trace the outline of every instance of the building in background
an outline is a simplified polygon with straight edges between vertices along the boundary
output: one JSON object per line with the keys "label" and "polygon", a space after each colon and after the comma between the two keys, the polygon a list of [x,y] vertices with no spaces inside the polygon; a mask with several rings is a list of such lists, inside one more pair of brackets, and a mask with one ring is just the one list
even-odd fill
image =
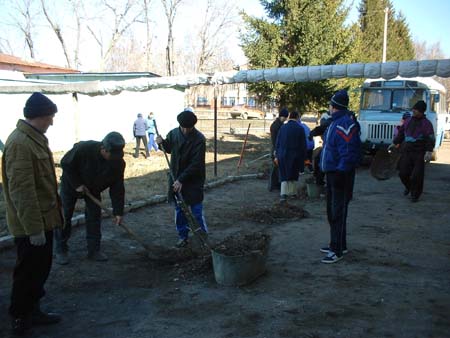
{"label": "building in background", "polygon": [[[76,141],[92,139],[101,140],[109,131],[119,131],[128,143],[133,140],[133,134],[131,126],[139,112],[146,116],[151,110],[154,114],[160,131],[163,135],[177,125],[176,116],[185,106],[184,88],[176,88],[161,88],[144,91],[129,91],[123,90],[116,93],[106,94],[101,93],[97,90],[92,90],[92,94],[81,94],[75,91],[56,94],[46,94],[58,107],[58,112],[55,117],[54,125],[47,133],[51,149],[55,151],[62,151],[70,149]],[[61,85],[73,84],[74,88],[83,88],[85,92],[89,92],[89,87],[96,88],[104,84],[110,84],[119,87],[128,80],[153,78],[159,76],[153,73],[82,73],[74,70],[37,63],[30,62],[3,55],[0,58],[0,100],[4,113],[0,127],[0,139],[4,141],[14,128],[18,119],[23,118],[23,107],[27,99],[31,95],[30,86]]]}

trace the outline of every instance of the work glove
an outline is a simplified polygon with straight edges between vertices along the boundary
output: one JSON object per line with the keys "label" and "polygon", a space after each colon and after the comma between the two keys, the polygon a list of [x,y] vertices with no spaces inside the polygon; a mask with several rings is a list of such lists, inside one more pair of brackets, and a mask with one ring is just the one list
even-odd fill
{"label": "work glove", "polygon": [[430,162],[432,159],[432,152],[428,151],[426,153],[425,151],[424,160],[426,162]]}
{"label": "work glove", "polygon": [[387,149],[389,153],[390,152],[391,152],[395,150],[396,149],[396,145],[394,144],[390,144]]}
{"label": "work glove", "polygon": [[155,139],[157,144],[161,144],[163,141],[162,137],[159,135],[157,135],[156,139]]}
{"label": "work glove", "polygon": [[46,239],[44,231],[41,231],[40,233],[32,235],[29,236],[29,240],[31,245],[36,246],[42,246],[46,244]]}

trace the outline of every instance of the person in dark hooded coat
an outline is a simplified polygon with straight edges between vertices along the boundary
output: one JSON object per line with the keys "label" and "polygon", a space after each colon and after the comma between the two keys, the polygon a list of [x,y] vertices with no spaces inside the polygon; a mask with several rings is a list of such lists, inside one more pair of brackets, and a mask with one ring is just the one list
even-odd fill
{"label": "person in dark hooded coat", "polygon": [[289,113],[287,108],[282,108],[279,113],[279,115],[273,122],[270,127],[271,141],[271,160],[272,164],[271,171],[269,179],[269,191],[276,190],[280,190],[279,170],[277,164],[275,160],[275,154],[276,142],[279,131],[281,127],[284,123],[288,117]]}
{"label": "person in dark hooded coat", "polygon": [[284,201],[289,197],[295,197],[297,193],[297,184],[299,177],[299,172],[304,172],[304,161],[306,157],[306,138],[304,129],[297,122],[299,116],[298,112],[294,111],[289,114],[289,120],[280,129],[277,139],[275,153],[279,168],[279,176],[281,184],[280,201]]}

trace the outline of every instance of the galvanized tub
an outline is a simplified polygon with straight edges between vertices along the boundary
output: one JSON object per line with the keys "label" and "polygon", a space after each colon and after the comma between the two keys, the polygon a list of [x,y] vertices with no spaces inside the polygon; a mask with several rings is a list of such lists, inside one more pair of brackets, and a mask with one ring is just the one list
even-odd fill
{"label": "galvanized tub", "polygon": [[269,235],[264,238],[265,244],[261,250],[254,250],[242,255],[228,255],[218,252],[215,250],[211,250],[214,273],[215,279],[218,284],[226,286],[242,286],[252,282],[266,272],[266,264],[270,240]]}

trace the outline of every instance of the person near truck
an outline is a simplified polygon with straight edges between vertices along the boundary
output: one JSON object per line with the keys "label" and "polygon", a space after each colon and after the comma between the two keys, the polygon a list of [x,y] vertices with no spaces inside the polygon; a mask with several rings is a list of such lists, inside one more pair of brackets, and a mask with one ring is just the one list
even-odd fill
{"label": "person near truck", "polygon": [[287,108],[282,108],[279,112],[278,116],[272,123],[270,127],[271,143],[271,170],[269,179],[269,183],[268,187],[269,191],[280,190],[280,185],[278,169],[278,165],[275,160],[275,153],[276,141],[278,133],[281,127],[289,116],[289,112]]}
{"label": "person near truck", "polygon": [[326,193],[327,215],[330,228],[330,240],[329,245],[320,249],[320,251],[327,254],[322,260],[322,263],[334,263],[342,259],[344,254],[347,250],[346,232],[347,212],[352,193],[355,168],[359,163],[361,148],[361,143],[358,124],[352,117],[348,110],[349,98],[346,90],[340,90],[333,95],[330,102],[331,123],[326,130],[324,144],[320,160],[321,169],[326,175]]}
{"label": "person near truck", "polygon": [[280,202],[285,202],[289,198],[295,198],[297,195],[299,173],[304,171],[304,163],[306,156],[306,138],[304,129],[297,122],[299,115],[298,111],[291,111],[288,120],[280,129],[276,142],[275,155],[278,163],[279,171],[279,175],[281,183],[280,198]]}
{"label": "person near truck", "polygon": [[391,149],[399,145],[401,154],[398,165],[400,179],[404,186],[404,195],[406,196],[410,194],[411,202],[417,202],[423,191],[425,166],[425,162],[429,162],[432,158],[432,154],[435,144],[435,135],[432,123],[426,118],[425,113],[427,106],[425,102],[421,100],[414,104],[412,108],[412,116],[406,119],[402,126],[399,128],[397,136],[389,147]]}
{"label": "person near truck", "polygon": [[134,123],[133,126],[133,136],[135,137],[136,143],[135,152],[134,157],[137,158],[139,157],[140,146],[141,140],[142,140],[145,150],[145,158],[149,158],[149,150],[147,142],[147,138],[146,134],[148,129],[147,120],[142,117],[144,116],[140,113],[138,113],[137,118]]}
{"label": "person near truck", "polygon": [[56,314],[43,312],[40,308],[40,300],[45,294],[44,286],[51,270],[53,251],[53,229],[62,226],[62,219],[53,156],[48,144],[48,140],[44,134],[53,123],[53,119],[58,108],[51,100],[41,93],[35,92],[27,100],[23,111],[25,120],[20,119],[17,123],[16,129],[11,133],[6,142],[2,159],[2,172],[3,192],[6,205],[6,218],[9,231],[14,238],[17,256],[13,274],[11,298],[9,313],[12,318],[12,334],[17,335],[26,335],[34,325],[54,324],[60,321],[61,317]]}
{"label": "person near truck", "polygon": [[[169,187],[168,198],[170,202],[175,202],[175,194],[180,194],[191,211],[202,231],[208,233],[207,225],[203,213],[204,186],[206,174],[205,162],[206,144],[206,140],[203,134],[194,127],[197,122],[197,118],[192,109],[189,107],[183,110],[177,117],[179,127],[170,131],[164,140],[159,134],[157,137],[157,142],[165,151],[171,155],[170,160],[170,168],[172,175],[169,175]],[[188,221],[180,206],[175,203],[175,221],[179,239],[176,246],[180,248],[188,245],[189,227]]]}
{"label": "person near truck", "polygon": [[148,148],[149,152],[150,152],[152,148],[157,152],[159,149],[157,144],[155,140],[156,129],[155,127],[156,121],[155,121],[153,112],[148,113],[147,121],[147,125],[148,143]]}
{"label": "person near truck", "polygon": [[69,264],[68,244],[71,234],[72,218],[77,200],[84,199],[85,205],[86,238],[87,242],[87,259],[95,261],[105,261],[109,258],[101,249],[101,207],[85,194],[87,190],[96,199],[101,200],[101,192],[108,188],[111,200],[115,224],[120,224],[123,215],[125,194],[124,181],[125,162],[123,159],[125,142],[123,136],[117,132],[109,132],[101,142],[92,140],[78,142],[61,159],[62,174],[60,187],[64,218],[64,229],[55,231],[56,249],[56,262],[62,265]]}

